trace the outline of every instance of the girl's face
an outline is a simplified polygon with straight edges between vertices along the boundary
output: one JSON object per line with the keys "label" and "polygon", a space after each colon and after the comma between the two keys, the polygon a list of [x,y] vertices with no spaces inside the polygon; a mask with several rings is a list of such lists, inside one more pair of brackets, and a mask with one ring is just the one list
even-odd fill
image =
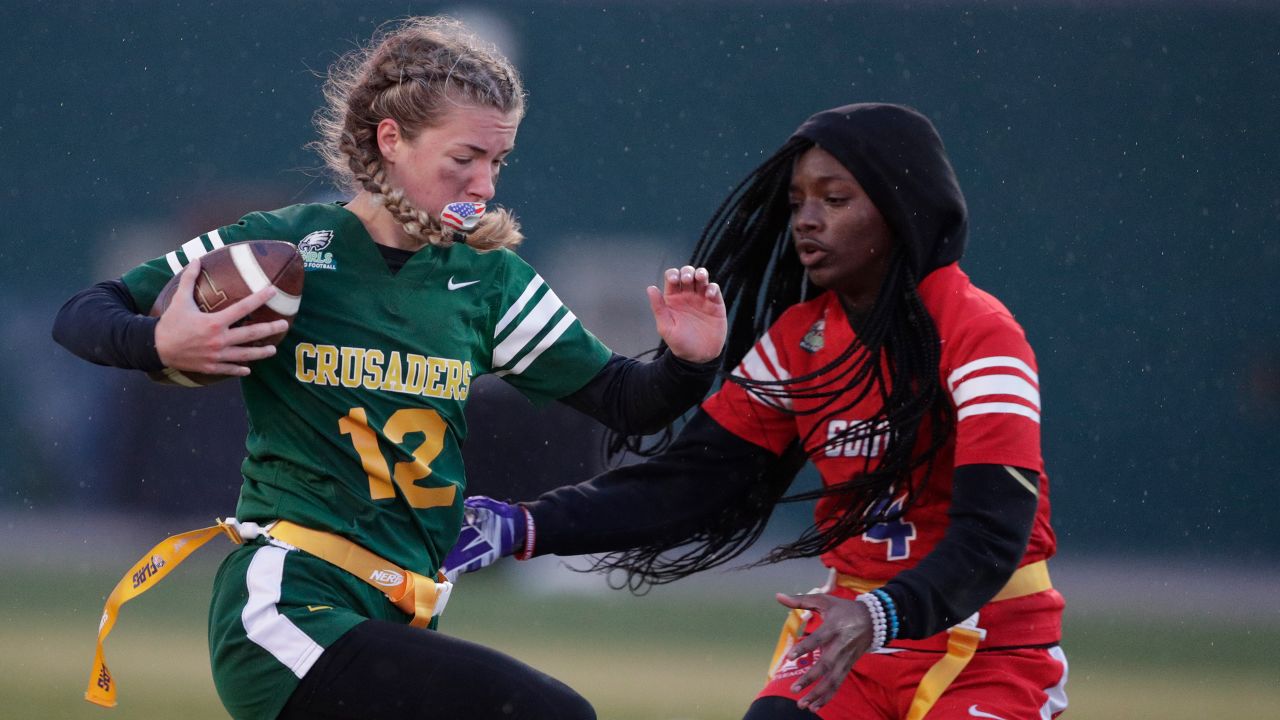
{"label": "girl's face", "polygon": [[828,152],[816,146],[799,156],[794,165],[789,190],[793,243],[812,284],[839,294],[847,310],[863,312],[871,308],[887,271],[893,235],[884,218],[847,168]]}
{"label": "girl's face", "polygon": [[500,170],[508,154],[512,151],[519,122],[519,115],[487,107],[457,106],[449,111],[438,125],[424,128],[412,139],[407,138],[395,120],[385,119],[378,125],[377,138],[390,185],[403,189],[406,198],[412,205],[437,217],[447,204],[458,201],[487,202],[493,198]]}

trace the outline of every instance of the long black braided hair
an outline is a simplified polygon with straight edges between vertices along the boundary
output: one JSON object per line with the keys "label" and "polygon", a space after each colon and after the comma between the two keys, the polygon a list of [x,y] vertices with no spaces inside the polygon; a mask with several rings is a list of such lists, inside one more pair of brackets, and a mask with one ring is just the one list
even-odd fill
{"label": "long black braided hair", "polygon": [[[751,491],[692,536],[598,557],[593,568],[623,571],[632,590],[665,583],[733,560],[758,539],[779,502],[822,500],[839,503],[843,510],[807,528],[795,541],[773,548],[759,563],[821,555],[879,523],[902,516],[920,496],[934,459],[953,433],[955,419],[939,378],[940,344],[938,332],[916,289],[927,272],[960,259],[967,234],[967,210],[939,137],[930,122],[916,111],[896,105],[859,103],[815,114],[775,153],[738,185],[712,216],[701,235],[689,264],[706,267],[723,290],[730,324],[721,366],[724,381],[739,384],[756,398],[789,414],[822,414],[815,430],[874,394],[880,399],[880,410],[831,438],[802,437],[757,479]],[[794,162],[815,144],[832,154],[853,174],[887,222],[895,238],[888,270],[872,308],[855,322],[856,340],[825,366],[809,374],[778,380],[753,380],[731,372],[786,310],[823,292],[809,283],[791,242],[789,184]],[[815,490],[784,496],[805,460],[848,442],[883,443],[883,452],[850,479]],[[887,498],[905,494],[905,501],[890,508]],[[662,449],[662,441],[640,451],[647,455]],[[804,410],[793,410],[795,400],[804,400]]]}

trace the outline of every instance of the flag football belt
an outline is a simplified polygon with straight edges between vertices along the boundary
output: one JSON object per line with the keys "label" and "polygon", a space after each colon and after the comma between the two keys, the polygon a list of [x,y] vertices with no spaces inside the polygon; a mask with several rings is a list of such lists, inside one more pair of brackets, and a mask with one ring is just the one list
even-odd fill
{"label": "flag football belt", "polygon": [[383,592],[398,609],[412,617],[410,624],[415,627],[425,627],[444,610],[453,587],[440,573],[435,580],[402,568],[370,552],[352,541],[335,534],[306,528],[286,520],[280,520],[263,528],[254,523],[240,523],[230,518],[213,526],[171,536],[154,547],[131,567],[109,595],[100,621],[94,663],[85,697],[90,702],[106,707],[116,706],[117,686],[105,663],[103,649],[104,641],[115,624],[121,605],[152,588],[180,563],[214,537],[224,535],[237,544],[263,536],[304,551],[344,570]]}
{"label": "flag football belt", "polygon": [[[949,636],[945,655],[930,668],[921,679],[905,720],[922,720],[939,698],[969,662],[985,637],[986,631],[977,625],[979,615],[976,613],[966,620],[948,629]],[[1052,589],[1046,561],[1042,560],[1018,568],[1006,584],[989,602],[1008,600]],[[780,669],[786,653],[802,635],[810,612],[793,608],[787,617],[770,666],[769,679]],[[835,584],[858,593],[870,592],[884,585],[886,581],[874,581],[836,573]]]}

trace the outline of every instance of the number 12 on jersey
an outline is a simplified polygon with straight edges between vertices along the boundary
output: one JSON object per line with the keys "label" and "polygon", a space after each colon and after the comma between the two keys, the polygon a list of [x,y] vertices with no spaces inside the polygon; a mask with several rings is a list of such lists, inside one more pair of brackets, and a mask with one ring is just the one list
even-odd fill
{"label": "number 12 on jersey", "polygon": [[451,484],[441,487],[430,488],[418,486],[415,482],[431,475],[430,463],[442,452],[446,428],[444,420],[434,410],[423,408],[400,408],[389,417],[381,434],[393,443],[401,443],[409,433],[421,432],[425,439],[412,452],[412,460],[397,463],[391,468],[379,445],[378,435],[369,425],[365,408],[353,408],[338,423],[340,433],[350,437],[368,478],[370,494],[373,500],[394,498],[397,485],[411,507],[419,509],[453,505],[457,488]]}

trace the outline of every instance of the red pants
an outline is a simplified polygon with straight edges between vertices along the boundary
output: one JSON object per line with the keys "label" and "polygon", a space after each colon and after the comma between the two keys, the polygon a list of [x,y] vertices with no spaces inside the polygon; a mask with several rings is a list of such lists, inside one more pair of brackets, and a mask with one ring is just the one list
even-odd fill
{"label": "red pants", "polygon": [[[927,715],[927,720],[971,720],[976,717],[1003,720],[1051,719],[1064,711],[1067,705],[1065,690],[1067,675],[1067,659],[1059,646],[1049,648],[979,651],[948,687]],[[942,657],[941,653],[902,650],[865,655],[857,661],[831,701],[817,713],[823,720],[898,720],[905,718],[921,677]],[[810,657],[801,657],[798,662],[786,662],[759,695],[800,698],[788,689],[812,662]]]}

